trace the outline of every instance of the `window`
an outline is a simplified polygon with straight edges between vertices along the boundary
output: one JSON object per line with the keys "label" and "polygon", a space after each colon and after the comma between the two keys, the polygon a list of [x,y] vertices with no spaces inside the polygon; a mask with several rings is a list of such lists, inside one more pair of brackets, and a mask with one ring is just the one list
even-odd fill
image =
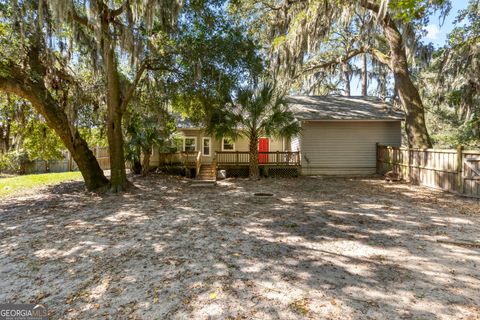
{"label": "window", "polygon": [[235,144],[232,139],[228,138],[223,138],[222,141],[222,151],[235,151]]}
{"label": "window", "polygon": [[189,152],[196,151],[197,149],[196,145],[197,139],[196,137],[185,137],[183,140],[183,150],[187,152]]}
{"label": "window", "polygon": [[204,156],[210,156],[211,154],[211,150],[210,152],[211,146],[211,139],[207,137],[204,137],[203,140],[202,151]]}

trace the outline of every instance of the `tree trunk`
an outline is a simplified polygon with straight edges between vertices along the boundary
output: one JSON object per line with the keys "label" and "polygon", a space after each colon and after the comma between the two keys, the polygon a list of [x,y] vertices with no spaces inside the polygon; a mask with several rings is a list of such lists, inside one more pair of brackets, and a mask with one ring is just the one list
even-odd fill
{"label": "tree trunk", "polygon": [[410,77],[410,73],[408,67],[408,63],[404,47],[402,41],[402,36],[396,28],[390,27],[385,27],[385,31],[391,53],[391,68],[393,72],[396,86],[399,97],[406,111],[406,130],[409,147],[422,148],[430,148],[432,145],[426,126],[424,107],[419,93],[412,81]]}
{"label": "tree trunk", "polygon": [[10,148],[10,141],[11,127],[11,123],[10,119],[6,120],[8,121],[6,125],[6,129],[4,139],[5,137],[5,151],[8,152]]}
{"label": "tree trunk", "polygon": [[258,138],[257,134],[253,134],[250,136],[249,147],[249,151],[250,155],[249,160],[249,178],[253,180],[258,180],[259,178],[259,174],[258,153]]}
{"label": "tree trunk", "polygon": [[122,114],[116,111],[114,105],[110,104],[107,107],[108,111],[107,128],[107,136],[109,144],[110,158],[110,168],[111,172],[110,183],[110,191],[115,192],[120,192],[126,190],[128,183],[127,179],[123,146],[123,135],[121,129]]}
{"label": "tree trunk", "polygon": [[77,164],[85,182],[86,188],[90,191],[101,189],[108,185],[108,180],[104,175],[102,170],[92,152],[85,141],[80,135],[76,128],[70,128],[67,116],[47,90],[42,79],[43,73],[37,72],[36,77],[32,79],[25,75],[20,68],[9,63],[2,65],[4,72],[0,77],[0,90],[15,94],[29,101],[32,105],[45,119],[48,125],[56,132],[72,155]]}
{"label": "tree trunk", "polygon": [[362,57],[362,61],[361,78],[361,84],[362,82],[361,91],[361,95],[363,96],[367,96],[368,94],[367,90],[368,86],[367,71],[367,55],[365,52]]}
{"label": "tree trunk", "polygon": [[138,146],[136,147],[135,148],[135,156],[133,157],[131,169],[134,174],[141,174],[142,170],[141,157],[141,151],[139,146]]}
{"label": "tree trunk", "polygon": [[349,67],[347,63],[343,63],[342,65],[342,69],[343,81],[345,85],[344,92],[344,96],[348,96],[347,97],[351,96],[351,92],[350,77]]}
{"label": "tree trunk", "polygon": [[[398,94],[406,112],[406,121],[405,125],[409,147],[422,148],[430,148],[432,145],[426,126],[424,108],[419,92],[411,80],[405,49],[403,45],[403,38],[395,23],[387,12],[381,22],[390,50],[390,67],[393,73]],[[379,10],[378,4],[365,0],[361,2],[362,6],[378,14]]]}
{"label": "tree trunk", "polygon": [[126,190],[128,183],[126,172],[123,141],[122,122],[123,115],[120,85],[116,59],[114,49],[109,40],[104,38],[104,64],[106,76],[107,90],[107,136],[109,144],[111,177],[110,180],[110,191],[115,192],[120,192]]}
{"label": "tree trunk", "polygon": [[142,169],[142,174],[143,176],[147,176],[150,168],[150,159],[152,151],[152,149],[143,149]]}

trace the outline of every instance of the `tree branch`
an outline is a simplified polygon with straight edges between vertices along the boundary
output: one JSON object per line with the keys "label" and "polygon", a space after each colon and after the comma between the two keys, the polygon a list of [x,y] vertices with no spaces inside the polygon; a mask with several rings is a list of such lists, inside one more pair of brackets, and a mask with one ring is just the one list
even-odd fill
{"label": "tree branch", "polygon": [[128,104],[131,99],[132,98],[136,88],[144,73],[147,69],[149,63],[148,59],[145,59],[141,64],[132,83],[129,85],[125,94],[122,99],[121,108],[121,110],[125,111]]}
{"label": "tree branch", "polygon": [[94,29],[93,25],[91,25],[86,17],[79,16],[75,11],[72,11],[71,14],[72,19],[76,22],[86,27],[90,30],[93,31]]}
{"label": "tree branch", "polygon": [[299,74],[294,77],[294,79],[296,79],[302,75],[306,73],[314,71],[320,69],[325,69],[332,66],[340,64],[351,59],[356,56],[366,52],[366,50],[362,48],[363,49],[356,49],[352,51],[345,56],[335,57],[334,59],[316,64],[303,69]]}
{"label": "tree branch", "polygon": [[375,59],[381,63],[386,65],[390,70],[391,68],[391,59],[390,57],[379,50],[374,48],[370,48],[368,51]]}
{"label": "tree branch", "polygon": [[326,69],[333,66],[341,64],[348,61],[357,56],[364,53],[368,53],[372,55],[375,59],[381,63],[386,65],[390,70],[390,57],[379,50],[374,48],[370,48],[365,48],[356,49],[346,54],[348,55],[336,57],[328,61],[321,62],[321,63],[308,66],[299,72],[293,79],[297,79],[301,76],[305,74],[313,71],[322,69]]}
{"label": "tree branch", "polygon": [[110,12],[109,14],[111,19],[113,19],[118,16],[122,14],[130,3],[130,1],[129,0],[125,0],[119,8],[110,10]]}
{"label": "tree branch", "polygon": [[[362,0],[361,2],[360,0],[360,5],[364,8],[373,12],[377,14],[377,16],[380,12],[380,6],[377,4],[367,0]],[[391,28],[397,31],[398,32],[397,26],[391,18],[387,11],[384,16],[380,17],[385,27]]]}

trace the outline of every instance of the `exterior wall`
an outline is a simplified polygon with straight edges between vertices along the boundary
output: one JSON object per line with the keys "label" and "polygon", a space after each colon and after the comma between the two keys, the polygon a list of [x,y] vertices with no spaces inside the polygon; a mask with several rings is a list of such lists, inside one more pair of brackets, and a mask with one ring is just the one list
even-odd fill
{"label": "exterior wall", "polygon": [[[222,151],[222,139],[217,139],[208,135],[201,129],[179,129],[178,132],[181,136],[188,137],[194,137],[198,140],[196,145],[198,151],[202,151],[202,145],[204,137],[211,137],[211,152],[210,156],[202,156],[202,163],[210,163],[215,155],[215,152],[219,152]],[[269,138],[269,151],[285,151],[286,144],[283,138]],[[242,137],[235,141],[235,151],[242,151],[244,152],[249,151],[249,143],[248,139]],[[157,148],[154,148],[151,159],[151,166],[157,166],[159,163],[159,153]]]}
{"label": "exterior wall", "polygon": [[300,147],[301,137],[300,135],[293,137],[290,142],[290,146],[289,151],[293,151],[296,152],[300,151]]}
{"label": "exterior wall", "polygon": [[[299,141],[301,154],[302,175],[315,175],[319,174],[332,175],[361,175],[374,174],[376,170],[376,143],[393,146],[401,146],[401,121],[311,121],[302,123],[302,130]],[[292,138],[291,147],[294,151],[298,142]]]}

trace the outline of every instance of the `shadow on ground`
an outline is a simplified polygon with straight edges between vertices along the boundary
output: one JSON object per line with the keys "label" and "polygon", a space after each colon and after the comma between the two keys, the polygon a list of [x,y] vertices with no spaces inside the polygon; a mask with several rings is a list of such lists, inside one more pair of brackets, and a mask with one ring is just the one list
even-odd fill
{"label": "shadow on ground", "polygon": [[[103,196],[85,193],[78,183],[50,187],[34,195],[0,201],[1,252],[0,259],[1,302],[42,302],[48,305],[54,318],[173,319],[309,319],[477,319],[480,312],[480,249],[445,243],[461,241],[475,243],[480,230],[480,204],[448,194],[402,184],[389,184],[373,179],[329,179],[315,178],[247,180],[225,180],[213,189],[191,188],[187,179],[155,175],[148,178],[135,180],[136,189],[129,193]],[[253,192],[273,192],[273,197],[254,197]]]}

